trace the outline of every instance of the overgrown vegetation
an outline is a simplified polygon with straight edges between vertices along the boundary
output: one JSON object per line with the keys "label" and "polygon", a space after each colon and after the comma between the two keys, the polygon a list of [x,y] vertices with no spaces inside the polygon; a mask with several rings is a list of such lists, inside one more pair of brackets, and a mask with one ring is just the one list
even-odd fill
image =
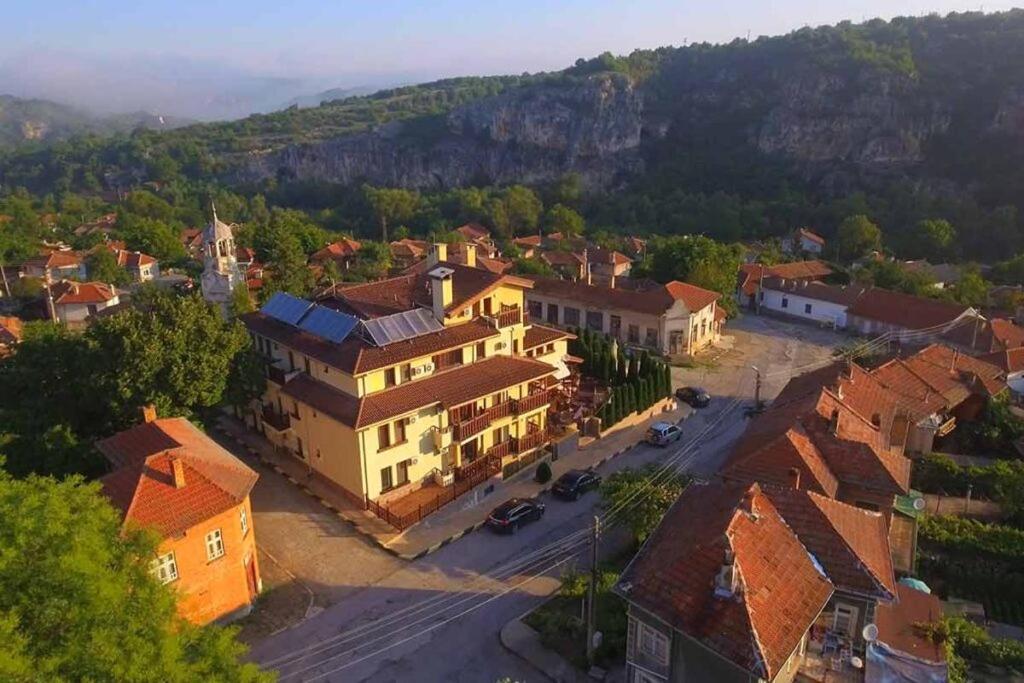
{"label": "overgrown vegetation", "polygon": [[930,624],[919,626],[934,642],[943,644],[946,651],[949,668],[949,679],[951,683],[965,683],[970,680],[970,667],[994,666],[1020,670],[1024,667],[1024,643],[1008,639],[992,638],[984,628],[962,617],[946,617],[939,623],[934,625]]}
{"label": "overgrown vegetation", "polygon": [[966,496],[969,490],[972,496],[997,502],[1008,516],[1019,519],[1024,511],[1024,460],[996,460],[985,466],[961,466],[946,454],[930,453],[914,463],[912,474],[912,487],[928,493],[938,493],[954,496]]}
{"label": "overgrown vegetation", "polygon": [[600,487],[601,505],[608,515],[615,515],[617,525],[621,523],[630,531],[637,546],[645,541],[656,528],[667,511],[689,483],[689,478],[674,471],[664,472],[654,463],[639,469],[628,468],[614,473],[605,478]]}

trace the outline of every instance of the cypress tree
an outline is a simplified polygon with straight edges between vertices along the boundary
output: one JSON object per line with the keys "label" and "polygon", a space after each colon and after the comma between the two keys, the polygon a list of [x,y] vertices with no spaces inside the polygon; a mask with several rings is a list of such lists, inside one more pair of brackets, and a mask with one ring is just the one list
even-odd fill
{"label": "cypress tree", "polygon": [[664,396],[669,396],[672,394],[672,390],[671,367],[666,364],[663,369],[664,383]]}
{"label": "cypress tree", "polygon": [[632,354],[629,359],[627,375],[627,381],[632,382],[638,375],[638,359],[636,354]]}
{"label": "cypress tree", "polygon": [[627,360],[621,348],[618,353],[616,372],[616,384],[621,386],[626,383],[627,369]]}
{"label": "cypress tree", "polygon": [[627,389],[627,395],[625,403],[626,415],[630,414],[637,411],[636,383],[632,381],[630,383],[626,385]]}
{"label": "cypress tree", "polygon": [[642,409],[645,410],[650,407],[652,403],[651,398],[651,391],[650,378],[645,377],[640,380],[641,403]]}

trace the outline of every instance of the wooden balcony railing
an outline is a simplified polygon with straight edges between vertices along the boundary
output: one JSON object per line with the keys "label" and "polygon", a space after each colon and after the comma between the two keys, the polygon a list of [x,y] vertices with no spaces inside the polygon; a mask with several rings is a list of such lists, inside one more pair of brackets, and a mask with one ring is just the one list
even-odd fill
{"label": "wooden balcony railing", "polygon": [[513,403],[510,399],[488,408],[485,413],[491,422],[510,416],[513,412]]}
{"label": "wooden balcony railing", "polygon": [[538,431],[516,438],[515,453],[522,453],[538,447],[544,444],[549,440],[550,436],[547,430],[538,430]]}
{"label": "wooden balcony railing", "polygon": [[450,419],[452,423],[454,440],[461,441],[479,433],[485,429],[490,423],[490,419],[486,411],[476,416],[467,420],[459,421],[457,417],[450,414]]}
{"label": "wooden balcony railing", "polygon": [[497,315],[497,324],[498,328],[503,328],[523,323],[522,308],[515,306],[500,311]]}
{"label": "wooden balcony railing", "polygon": [[455,468],[455,479],[457,483],[467,481],[474,482],[473,486],[499,471],[501,466],[500,459],[485,454],[466,465]]}
{"label": "wooden balcony railing", "polygon": [[282,414],[277,412],[272,405],[265,404],[262,409],[261,418],[264,424],[268,425],[277,432],[282,432],[291,428],[291,416],[288,414]]}
{"label": "wooden balcony railing", "polygon": [[544,390],[536,391],[523,398],[516,400],[515,413],[519,415],[526,413],[541,407],[550,402],[550,394],[549,390],[545,389]]}
{"label": "wooden balcony railing", "polygon": [[272,364],[268,363],[266,367],[267,369],[267,378],[280,385],[285,384],[287,371]]}
{"label": "wooden balcony railing", "polygon": [[498,458],[499,460],[507,456],[515,453],[515,439],[510,438],[487,449],[486,454],[489,458]]}

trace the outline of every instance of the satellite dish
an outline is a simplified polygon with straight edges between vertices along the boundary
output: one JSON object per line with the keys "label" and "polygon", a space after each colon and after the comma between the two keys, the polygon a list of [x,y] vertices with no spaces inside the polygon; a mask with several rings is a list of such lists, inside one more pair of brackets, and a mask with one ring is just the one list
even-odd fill
{"label": "satellite dish", "polygon": [[868,623],[863,627],[862,631],[862,635],[865,641],[870,642],[875,642],[878,637],[878,629],[876,625],[872,623]]}
{"label": "satellite dish", "polygon": [[926,502],[923,497],[913,498],[913,502],[912,504],[913,508],[917,511],[923,511],[926,506]]}

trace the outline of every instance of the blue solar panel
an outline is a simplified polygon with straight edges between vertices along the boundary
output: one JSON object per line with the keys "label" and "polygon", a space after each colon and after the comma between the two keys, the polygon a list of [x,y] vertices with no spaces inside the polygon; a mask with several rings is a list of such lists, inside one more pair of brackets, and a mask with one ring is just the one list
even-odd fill
{"label": "blue solar panel", "polygon": [[274,294],[268,302],[262,307],[261,312],[266,315],[291,325],[297,325],[304,315],[312,305],[309,301],[304,300],[283,292],[279,292]]}
{"label": "blue solar panel", "polygon": [[358,318],[318,305],[314,305],[307,315],[304,316],[299,324],[300,329],[335,343],[340,343],[347,337],[356,326],[358,322]]}

